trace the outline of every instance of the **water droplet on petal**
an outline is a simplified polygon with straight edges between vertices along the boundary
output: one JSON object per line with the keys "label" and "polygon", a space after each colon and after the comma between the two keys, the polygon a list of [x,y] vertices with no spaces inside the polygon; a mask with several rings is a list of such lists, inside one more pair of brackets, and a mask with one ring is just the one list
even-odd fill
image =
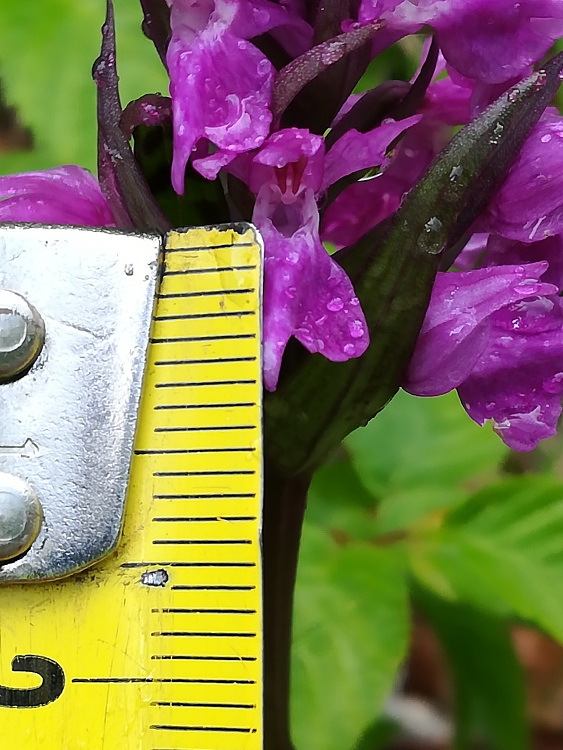
{"label": "water droplet on petal", "polygon": [[335,297],[327,303],[327,309],[331,312],[338,312],[342,310],[344,306],[344,303],[341,298]]}
{"label": "water droplet on petal", "polygon": [[267,25],[269,21],[270,17],[268,10],[261,8],[253,8],[254,19],[255,23],[259,25]]}
{"label": "water droplet on petal", "polygon": [[350,336],[355,339],[362,338],[365,334],[365,330],[361,321],[359,320],[355,320],[349,324],[349,328]]}
{"label": "water droplet on petal", "polygon": [[540,139],[542,143],[548,143],[550,142],[552,137],[551,134],[547,133],[546,133]]}
{"label": "water droplet on petal", "polygon": [[346,355],[351,356],[354,354],[356,349],[354,344],[349,343],[344,345],[343,350],[343,351]]}
{"label": "water droplet on petal", "polygon": [[549,394],[559,394],[563,389],[563,373],[557,373],[556,375],[543,381],[542,387],[545,392]]}

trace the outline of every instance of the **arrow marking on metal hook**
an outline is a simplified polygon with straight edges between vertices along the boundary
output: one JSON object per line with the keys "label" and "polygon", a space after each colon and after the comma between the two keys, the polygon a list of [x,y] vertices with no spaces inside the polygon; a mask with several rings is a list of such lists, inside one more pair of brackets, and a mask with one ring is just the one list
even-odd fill
{"label": "arrow marking on metal hook", "polygon": [[40,450],[38,445],[29,437],[21,446],[4,446],[0,445],[0,456],[7,455],[14,455],[26,458],[34,458],[38,457]]}

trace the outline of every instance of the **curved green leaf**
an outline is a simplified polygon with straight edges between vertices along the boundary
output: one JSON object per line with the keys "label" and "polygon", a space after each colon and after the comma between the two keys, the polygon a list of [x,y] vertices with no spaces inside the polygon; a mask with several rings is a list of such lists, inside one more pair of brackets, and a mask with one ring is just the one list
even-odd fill
{"label": "curved green leaf", "polygon": [[419,490],[423,487],[460,488],[468,481],[493,472],[507,449],[491,430],[481,428],[468,418],[455,393],[435,398],[419,398],[400,391],[390,404],[368,425],[353,432],[345,443],[361,482],[375,497],[407,490]]}
{"label": "curved green leaf", "polygon": [[470,603],[484,611],[503,616],[516,616],[534,622],[563,643],[563,566],[550,565],[535,558],[528,549],[518,546],[511,546],[495,535],[489,535],[460,527],[444,529],[413,544],[409,550],[413,572],[420,582],[443,598]]}
{"label": "curved green leaf", "polygon": [[468,502],[450,514],[447,520],[449,526],[461,528],[468,532],[496,540],[499,546],[517,549],[536,561],[563,567],[563,484],[558,478],[547,475],[531,475],[523,477],[515,477],[489,486],[474,494]]}
{"label": "curved green leaf", "polygon": [[306,524],[297,580],[292,668],[292,728],[296,747],[310,750],[341,750],[353,745],[380,710],[396,679],[397,671],[406,651],[409,626],[409,615],[406,586],[398,560],[391,551],[363,545],[337,546],[322,530]]}

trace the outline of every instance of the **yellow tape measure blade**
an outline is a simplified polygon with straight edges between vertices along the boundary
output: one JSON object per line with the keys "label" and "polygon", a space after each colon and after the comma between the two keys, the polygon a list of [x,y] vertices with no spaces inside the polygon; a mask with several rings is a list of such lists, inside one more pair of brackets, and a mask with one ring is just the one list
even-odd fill
{"label": "yellow tape measure blade", "polygon": [[262,473],[260,344],[261,247],[253,228],[173,231],[168,238],[154,318],[128,494],[123,539],[116,553],[96,567],[60,582],[10,585],[3,589],[0,610],[0,725],[7,747],[54,750],[67,747],[100,750],[258,750],[262,744],[262,655],[260,533]]}

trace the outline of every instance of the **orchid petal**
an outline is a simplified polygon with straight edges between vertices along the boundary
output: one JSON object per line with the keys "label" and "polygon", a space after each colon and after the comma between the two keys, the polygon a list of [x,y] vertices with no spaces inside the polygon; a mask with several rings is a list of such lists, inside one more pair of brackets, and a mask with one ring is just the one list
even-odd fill
{"label": "orchid petal", "polygon": [[489,205],[486,212],[479,222],[479,228],[519,241],[532,242],[563,232],[563,118],[552,112],[547,112],[531,133],[505,180]]}
{"label": "orchid petal", "polygon": [[170,89],[173,105],[174,135],[174,156],[172,170],[172,179],[175,191],[182,194],[185,167],[199,138],[206,137],[221,150],[235,155],[259,147],[267,136],[272,118],[268,106],[270,101],[273,79],[273,66],[259,50],[247,41],[238,38],[228,31],[218,32],[211,27],[198,35],[191,48],[186,50],[180,41],[173,37],[167,52],[171,78]]}
{"label": "orchid petal", "polygon": [[508,305],[540,295],[550,295],[558,292],[555,286],[538,281],[548,266],[544,261],[523,266],[510,266],[481,269],[467,272],[438,274],[428,309],[403,387],[414,395],[429,396],[443,394],[460,385],[474,370],[488,343],[490,335],[491,316]]}
{"label": "orchid petal", "polygon": [[385,160],[387,150],[391,143],[405,131],[421,121],[423,115],[415,115],[399,121],[389,121],[366,133],[361,133],[354,129],[348,130],[332,147],[327,153],[321,191],[325,190],[341,178],[357,171],[382,164]]}
{"label": "orchid petal", "polygon": [[98,227],[111,227],[115,225],[110,207],[97,181],[93,175],[78,166],[71,165],[42,171],[9,175],[0,177],[0,221],[9,222],[27,222]]}
{"label": "orchid petal", "polygon": [[351,283],[344,271],[328,254],[309,226],[301,226],[290,236],[285,236],[275,228],[270,219],[258,223],[265,243],[264,336],[264,383],[269,390],[274,390],[277,384],[283,353],[289,338],[293,335],[312,353],[318,352],[332,361],[343,361],[362,355],[370,342],[365,319]]}
{"label": "orchid petal", "polygon": [[495,430],[507,445],[516,450],[527,451],[536,447],[539,441],[556,434],[563,393],[563,311],[561,298],[555,297],[543,297],[514,304],[493,315],[492,328],[488,345],[470,376],[458,388],[459,395],[469,415],[480,425],[491,419]]}

